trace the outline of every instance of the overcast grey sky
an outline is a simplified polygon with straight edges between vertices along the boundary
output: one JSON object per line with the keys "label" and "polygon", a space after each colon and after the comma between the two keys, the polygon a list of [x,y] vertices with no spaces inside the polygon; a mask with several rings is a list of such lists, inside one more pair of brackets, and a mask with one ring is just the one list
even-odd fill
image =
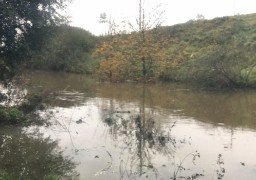
{"label": "overcast grey sky", "polygon": [[[152,8],[156,7],[157,5],[162,4],[162,6],[160,9],[165,11],[163,18],[164,22],[163,25],[170,25],[187,22],[188,20],[195,19],[197,14],[202,14],[207,19],[211,19],[215,17],[229,16],[236,14],[243,14],[256,13],[256,0],[144,0],[146,9],[150,12]],[[97,35],[104,34],[107,30],[107,25],[98,23],[99,18],[101,13],[105,12],[109,17],[117,22],[133,20],[138,16],[138,4],[139,0],[94,0],[90,1],[80,0],[73,0],[73,3],[69,6],[67,11],[70,16],[72,21],[71,25],[81,27]]]}

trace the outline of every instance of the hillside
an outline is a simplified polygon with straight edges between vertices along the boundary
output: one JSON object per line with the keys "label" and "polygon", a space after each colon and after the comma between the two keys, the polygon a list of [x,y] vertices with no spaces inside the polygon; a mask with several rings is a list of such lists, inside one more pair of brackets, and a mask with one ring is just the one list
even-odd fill
{"label": "hillside", "polygon": [[161,27],[160,31],[173,40],[169,47],[169,50],[174,58],[181,58],[182,62],[179,66],[169,69],[164,78],[167,80],[171,80],[187,82],[195,82],[205,86],[222,87],[235,87],[256,86],[256,57],[255,53],[256,47],[256,14],[218,18],[211,20],[190,21],[184,24],[181,24],[169,27]]}

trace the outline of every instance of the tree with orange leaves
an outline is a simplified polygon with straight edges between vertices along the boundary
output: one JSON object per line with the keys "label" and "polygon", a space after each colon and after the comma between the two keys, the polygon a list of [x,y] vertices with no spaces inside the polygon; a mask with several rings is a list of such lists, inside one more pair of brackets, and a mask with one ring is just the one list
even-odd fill
{"label": "tree with orange leaves", "polygon": [[176,63],[170,60],[168,52],[168,45],[170,42],[169,38],[160,34],[158,30],[157,30],[161,23],[161,19],[162,13],[158,13],[158,15],[153,22],[147,21],[145,17],[145,11],[142,4],[140,0],[139,3],[139,17],[137,21],[137,28],[130,23],[128,24],[131,28],[132,32],[128,34],[122,33],[124,31],[119,31],[120,33],[113,34],[106,37],[98,47],[93,54],[95,58],[100,59],[99,68],[99,72],[100,78],[104,80],[117,81],[121,81],[129,79],[134,80],[144,80],[142,81],[158,78],[161,74],[165,73],[165,71],[168,67],[172,66]]}

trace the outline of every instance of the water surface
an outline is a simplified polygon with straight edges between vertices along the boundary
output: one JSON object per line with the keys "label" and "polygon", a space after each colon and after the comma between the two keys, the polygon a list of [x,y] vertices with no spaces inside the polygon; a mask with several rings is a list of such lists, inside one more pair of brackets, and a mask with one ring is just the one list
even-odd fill
{"label": "water surface", "polygon": [[[54,143],[58,151],[54,150],[52,154],[61,151],[62,155],[67,162],[72,161],[75,165],[76,178],[84,180],[91,179],[100,180],[111,179],[176,179],[217,179],[238,180],[243,179],[252,180],[256,179],[256,146],[255,142],[256,138],[256,92],[252,90],[242,91],[206,91],[184,85],[170,84],[154,84],[146,85],[131,83],[114,84],[104,83],[98,83],[85,76],[60,73],[31,72],[23,76],[30,82],[27,88],[28,92],[38,92],[51,94],[53,98],[48,110],[41,113],[53,124],[48,127],[35,127],[23,128],[18,138],[32,132],[40,133],[41,142],[45,142],[44,146]],[[1,133],[1,137],[13,136],[13,130],[6,130]],[[4,158],[6,153],[2,150],[0,157]],[[15,153],[14,149],[9,148],[10,153]],[[35,146],[32,142],[26,146]]]}

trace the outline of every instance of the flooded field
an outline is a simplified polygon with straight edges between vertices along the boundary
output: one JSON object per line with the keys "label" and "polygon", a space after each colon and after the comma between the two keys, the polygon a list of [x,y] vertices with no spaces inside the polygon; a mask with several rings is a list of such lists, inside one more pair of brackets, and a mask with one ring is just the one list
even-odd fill
{"label": "flooded field", "polygon": [[24,75],[30,82],[26,88],[28,92],[38,92],[49,93],[54,97],[46,111],[40,114],[52,124],[48,126],[35,126],[23,128],[19,127],[0,127],[0,169],[7,169],[23,179],[34,179],[39,177],[43,179],[52,178],[48,175],[54,167],[59,177],[65,175],[65,179],[100,180],[135,179],[141,180],[148,179],[199,179],[252,180],[256,179],[256,91],[250,90],[244,91],[208,91],[176,84],[154,84],[146,85],[131,83],[114,84],[104,83],[98,83],[84,76],[68,74],[34,72]]}

